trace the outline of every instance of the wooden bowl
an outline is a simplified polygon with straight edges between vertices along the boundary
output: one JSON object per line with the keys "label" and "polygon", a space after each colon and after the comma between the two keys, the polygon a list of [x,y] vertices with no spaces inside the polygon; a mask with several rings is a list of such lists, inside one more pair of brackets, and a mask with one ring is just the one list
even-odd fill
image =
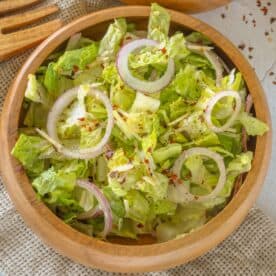
{"label": "wooden bowl", "polygon": [[[4,107],[1,123],[0,133],[1,153],[1,167],[5,185],[12,200],[28,225],[49,245],[62,254],[76,261],[89,266],[111,271],[132,272],[161,270],[185,263],[205,253],[219,243],[234,231],[245,217],[256,198],[263,183],[268,166],[271,150],[271,132],[257,138],[254,144],[255,152],[252,169],[247,175],[241,188],[226,207],[219,214],[198,230],[177,240],[172,240],[164,243],[144,244],[151,241],[143,240],[142,245],[124,244],[117,244],[101,241],[83,234],[68,226],[48,209],[37,197],[21,165],[10,154],[18,136],[21,107],[27,82],[27,74],[35,72],[48,55],[75,33],[80,32],[93,38],[101,38],[109,23],[116,17],[126,17],[129,21],[136,22],[139,28],[145,28],[148,20],[150,8],[141,6],[129,6],[109,9],[87,15],[65,26],[51,36],[34,51],[22,67],[10,88]],[[179,30],[187,31],[194,30],[201,32],[215,42],[217,51],[225,58],[229,65],[234,64],[243,75],[249,90],[253,97],[256,116],[270,125],[270,117],[266,100],[262,89],[253,69],[233,44],[211,27],[202,22],[187,15],[174,11],[170,11],[172,18],[172,31]]]}
{"label": "wooden bowl", "polygon": [[149,5],[153,2],[155,2],[165,7],[176,10],[183,11],[187,13],[203,12],[206,11],[214,9],[227,4],[232,1],[230,0],[203,0],[205,1],[199,0],[158,0],[154,1],[150,0],[122,0],[122,3],[123,2],[130,5]]}

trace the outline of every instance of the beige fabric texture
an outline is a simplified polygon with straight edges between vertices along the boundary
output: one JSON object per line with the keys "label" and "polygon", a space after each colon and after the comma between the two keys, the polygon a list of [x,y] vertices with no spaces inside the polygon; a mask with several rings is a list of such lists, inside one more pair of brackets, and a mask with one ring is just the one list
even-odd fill
{"label": "beige fabric texture", "polygon": [[[227,275],[276,275],[276,225],[258,209],[254,207],[250,212],[245,221],[230,237],[210,252],[190,263],[166,271],[160,272],[145,273],[144,275]],[[94,275],[98,276],[109,275],[120,275],[118,274],[104,272],[100,270],[88,268],[79,264],[77,264],[67,258],[60,255],[52,249],[48,247],[27,227],[22,219],[15,209],[7,194],[0,179],[0,272],[6,276],[28,275],[49,275],[53,276],[72,275]],[[121,4],[117,1],[108,0],[98,1],[73,0],[55,1],[48,0],[47,3],[57,3],[63,11],[58,15],[66,22],[92,11]],[[22,55],[0,64],[0,111],[2,106],[8,87],[15,74],[29,54],[31,50]]]}

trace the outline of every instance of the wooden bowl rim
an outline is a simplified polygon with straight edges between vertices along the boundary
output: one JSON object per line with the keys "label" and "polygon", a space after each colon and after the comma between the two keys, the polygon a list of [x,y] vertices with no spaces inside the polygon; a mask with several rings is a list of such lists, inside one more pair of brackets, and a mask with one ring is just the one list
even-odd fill
{"label": "wooden bowl rim", "polygon": [[[128,272],[154,271],[164,269],[185,263],[201,255],[218,244],[239,226],[253,204],[261,188],[268,167],[271,151],[271,130],[266,135],[257,138],[255,154],[252,167],[239,191],[222,212],[215,217],[200,229],[177,240],[173,240],[163,243],[147,245],[123,245],[107,243],[85,235],[75,230],[64,223],[57,217],[41,202],[37,199],[30,183],[20,164],[11,156],[10,152],[18,133],[19,115],[27,81],[27,75],[34,72],[46,57],[59,45],[75,33],[92,26],[119,17],[134,18],[145,18],[149,16],[150,8],[143,6],[124,6],[99,11],[82,17],[63,27],[48,38],[34,51],[21,68],[9,90],[4,106],[1,121],[0,132],[0,141],[3,149],[0,159],[0,165],[6,188],[17,209],[21,214],[28,225],[49,245],[61,253],[80,263],[109,271]],[[261,86],[254,71],[236,47],[221,34],[205,23],[186,14],[170,10],[173,23],[201,32],[210,38],[230,59],[243,75],[253,99],[257,116],[271,126],[270,116],[265,96]]]}

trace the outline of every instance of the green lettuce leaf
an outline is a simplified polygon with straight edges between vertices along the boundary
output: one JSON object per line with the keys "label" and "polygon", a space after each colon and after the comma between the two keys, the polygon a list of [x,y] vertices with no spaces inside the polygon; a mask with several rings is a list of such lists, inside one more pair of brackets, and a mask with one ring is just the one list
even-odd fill
{"label": "green lettuce leaf", "polygon": [[160,101],[149,96],[147,96],[137,91],[135,99],[131,107],[131,109],[130,111],[135,113],[136,112],[151,112],[153,113],[157,111],[160,105]]}
{"label": "green lettuce leaf", "polygon": [[166,37],[168,36],[169,29],[170,25],[170,16],[166,9],[162,7],[157,4],[153,3],[151,6],[151,11],[149,20],[148,31],[148,38],[162,42],[162,40],[160,41],[160,35],[157,34],[160,33]]}
{"label": "green lettuce leaf", "polygon": [[130,190],[125,197],[124,202],[126,213],[126,217],[143,224],[145,224],[150,214],[150,207],[149,203],[143,195],[142,193],[136,190]]}
{"label": "green lettuce leaf", "polygon": [[155,201],[165,199],[167,195],[168,182],[168,178],[162,174],[158,173],[155,173],[151,176],[145,176],[143,177],[143,181],[138,182],[137,185],[139,190],[143,192],[149,197],[153,199]]}
{"label": "green lettuce leaf", "polygon": [[157,238],[159,242],[164,242],[175,238],[179,235],[186,233],[188,233],[194,229],[199,227],[203,225],[206,221],[206,209],[202,205],[198,204],[191,203],[177,208],[175,215],[172,218],[170,222],[166,222],[158,225],[156,230],[157,234]]}
{"label": "green lettuce leaf", "polygon": [[25,98],[26,98],[31,101],[36,103],[40,103],[47,106],[49,104],[49,100],[47,98],[46,92],[44,87],[43,86],[37,79],[35,75],[31,74],[28,75],[28,80],[27,87],[25,93]]}
{"label": "green lettuce leaf", "polygon": [[119,49],[124,36],[126,34],[127,28],[127,24],[125,19],[123,18],[119,18],[121,19],[116,19],[115,18],[114,23],[110,24],[106,33],[102,39],[100,43],[99,50],[99,54],[100,56],[111,57],[115,57],[115,56]]}
{"label": "green lettuce leaf", "polygon": [[248,135],[254,136],[259,135],[264,135],[269,129],[268,125],[267,124],[252,116],[245,112],[242,112],[239,116],[239,118],[238,118],[240,122],[244,127]]}
{"label": "green lettuce leaf", "polygon": [[45,140],[37,136],[30,136],[23,134],[21,134],[11,152],[14,157],[19,160],[30,176],[37,176],[47,168],[45,161],[46,160],[40,159],[40,155],[44,152],[49,150],[52,146]]}
{"label": "green lettuce leaf", "polygon": [[169,144],[169,145],[158,149],[154,151],[152,155],[155,162],[157,163],[161,163],[171,158],[176,158],[180,154],[182,150],[182,146],[180,144],[174,143],[173,144]]}
{"label": "green lettuce leaf", "polygon": [[55,68],[58,73],[58,74],[71,76],[75,69],[76,70],[84,70],[88,64],[92,63],[96,58],[98,54],[99,48],[97,43],[93,42],[91,45],[78,49],[74,50],[66,51],[65,52],[58,60],[55,66]]}

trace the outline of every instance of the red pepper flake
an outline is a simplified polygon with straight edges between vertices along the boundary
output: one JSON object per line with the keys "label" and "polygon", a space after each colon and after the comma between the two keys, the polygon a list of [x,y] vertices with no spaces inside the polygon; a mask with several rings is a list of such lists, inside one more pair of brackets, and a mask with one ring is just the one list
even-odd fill
{"label": "red pepper flake", "polygon": [[149,164],[149,160],[148,159],[144,159],[144,162],[147,164]]}
{"label": "red pepper flake", "polygon": [[246,49],[245,48],[245,44],[243,43],[242,43],[238,45],[238,48],[242,50]]}
{"label": "red pepper flake", "polygon": [[177,181],[178,178],[177,175],[173,174],[171,176],[171,180],[175,181],[173,182]]}
{"label": "red pepper flake", "polygon": [[166,54],[167,51],[165,47],[161,49],[162,53],[165,54]]}
{"label": "red pepper flake", "polygon": [[139,228],[143,228],[145,226],[141,223],[138,223],[137,226]]}
{"label": "red pepper flake", "polygon": [[73,72],[76,73],[79,71],[79,67],[77,65],[73,65]]}
{"label": "red pepper flake", "polygon": [[243,15],[242,19],[244,22],[246,18],[245,15]]}
{"label": "red pepper flake", "polygon": [[270,24],[272,24],[276,21],[276,17],[271,17],[270,20]]}
{"label": "red pepper flake", "polygon": [[267,32],[266,30],[264,34],[266,35],[264,36],[266,36],[270,35],[269,34],[268,30]]}
{"label": "red pepper flake", "polygon": [[268,8],[265,6],[260,9],[263,13],[265,15],[267,15],[268,11]]}
{"label": "red pepper flake", "polygon": [[89,126],[88,129],[89,133],[90,132],[92,131],[92,127]]}
{"label": "red pepper flake", "polygon": [[86,119],[83,117],[77,119],[80,121],[84,121]]}
{"label": "red pepper flake", "polygon": [[275,85],[276,85],[276,81],[271,82]]}
{"label": "red pepper flake", "polygon": [[127,35],[126,40],[128,40],[132,39],[129,35],[128,37]]}
{"label": "red pepper flake", "polygon": [[259,0],[256,1],[257,7],[261,7],[261,1]]}
{"label": "red pepper flake", "polygon": [[249,52],[252,52],[254,48],[252,47],[248,47]]}
{"label": "red pepper flake", "polygon": [[226,17],[224,13],[222,13],[221,16],[222,20],[223,19]]}
{"label": "red pepper flake", "polygon": [[148,150],[149,154],[150,153],[152,152],[152,148],[150,147]]}
{"label": "red pepper flake", "polygon": [[275,73],[271,71],[269,74],[269,76],[273,76],[274,74]]}
{"label": "red pepper flake", "polygon": [[107,150],[105,153],[105,157],[108,159],[112,158],[112,157],[114,153],[112,150]]}
{"label": "red pepper flake", "polygon": [[249,55],[248,58],[251,59],[254,57],[251,55]]}
{"label": "red pepper flake", "polygon": [[182,180],[180,179],[178,179],[177,182],[178,184],[182,184]]}

